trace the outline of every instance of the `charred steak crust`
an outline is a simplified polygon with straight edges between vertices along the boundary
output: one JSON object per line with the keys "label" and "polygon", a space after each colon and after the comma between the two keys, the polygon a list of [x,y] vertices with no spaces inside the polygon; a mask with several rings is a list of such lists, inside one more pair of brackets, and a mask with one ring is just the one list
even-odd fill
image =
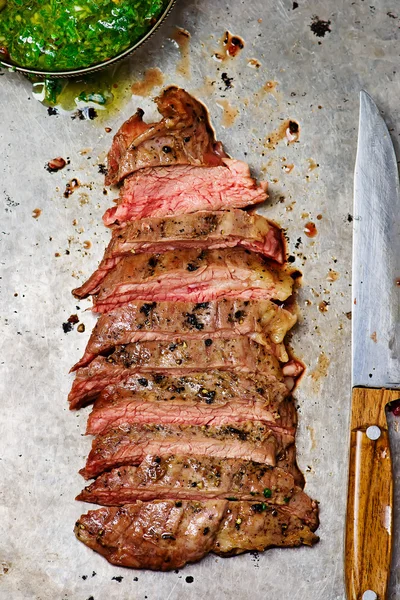
{"label": "charred steak crust", "polygon": [[198,501],[183,501],[162,500],[151,502],[138,502],[120,507],[109,507],[91,511],[77,520],[75,532],[78,539],[107,558],[113,564],[135,568],[168,571],[199,560],[211,552],[221,556],[231,556],[254,550],[262,551],[270,547],[289,547],[314,544],[319,539],[302,520],[278,506],[272,506],[266,503],[218,500]]}

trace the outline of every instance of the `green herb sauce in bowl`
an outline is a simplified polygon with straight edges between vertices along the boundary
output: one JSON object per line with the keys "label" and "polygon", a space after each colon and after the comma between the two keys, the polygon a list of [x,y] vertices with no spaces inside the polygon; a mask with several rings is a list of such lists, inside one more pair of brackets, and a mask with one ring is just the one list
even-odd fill
{"label": "green herb sauce in bowl", "polygon": [[118,56],[141,40],[152,28],[170,3],[165,0],[0,0],[0,59],[26,69],[55,73],[83,69],[103,63]]}

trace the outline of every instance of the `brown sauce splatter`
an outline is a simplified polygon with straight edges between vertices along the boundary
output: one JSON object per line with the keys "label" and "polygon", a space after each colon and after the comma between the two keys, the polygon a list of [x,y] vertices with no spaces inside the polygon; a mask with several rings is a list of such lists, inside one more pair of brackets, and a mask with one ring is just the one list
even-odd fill
{"label": "brown sauce splatter", "polygon": [[283,169],[286,173],[290,173],[294,168],[294,164],[287,164],[283,165]]}
{"label": "brown sauce splatter", "polygon": [[316,236],[318,232],[317,229],[316,225],[312,222],[307,222],[304,228],[304,233],[305,233],[307,237],[312,238]]}
{"label": "brown sauce splatter", "polygon": [[83,242],[83,247],[86,249],[90,249],[92,245],[91,241],[87,240]]}
{"label": "brown sauce splatter", "polygon": [[67,161],[61,157],[58,157],[51,160],[47,163],[45,167],[47,171],[52,172],[50,173],[56,172],[62,169],[67,165]]}
{"label": "brown sauce splatter", "polygon": [[257,69],[261,67],[261,63],[258,59],[254,58],[252,58],[248,60],[248,65],[249,67]]}
{"label": "brown sauce splatter", "polygon": [[299,140],[300,133],[300,129],[299,125],[296,121],[290,120],[284,120],[280,126],[274,131],[267,136],[265,144],[267,148],[272,150],[276,148],[277,144],[281,141],[285,139],[287,144],[293,143]]}
{"label": "brown sauce splatter", "polygon": [[327,278],[326,276],[327,281],[332,282],[336,281],[339,279],[340,275],[338,272],[331,269],[330,268],[327,276]]}
{"label": "brown sauce splatter", "polygon": [[142,80],[138,80],[131,85],[132,94],[144,97],[151,94],[155,87],[160,86],[164,83],[164,76],[160,69],[158,67],[154,68],[151,68],[146,71]]}
{"label": "brown sauce splatter", "polygon": [[64,197],[67,198],[77,189],[80,187],[80,183],[77,178],[73,178],[71,181],[66,184],[66,188],[64,193]]}
{"label": "brown sauce splatter", "polygon": [[276,87],[278,84],[278,82],[276,81],[268,81],[264,84],[263,89],[264,91],[268,93],[275,91]]}
{"label": "brown sauce splatter", "polygon": [[309,163],[308,171],[311,172],[320,166],[319,165],[319,164],[315,162],[312,158],[308,159],[307,158],[307,162]]}
{"label": "brown sauce splatter", "polygon": [[329,303],[330,302],[325,301],[321,301],[318,306],[319,310],[319,311],[324,313],[328,311]]}
{"label": "brown sauce splatter", "polygon": [[180,52],[181,58],[176,67],[176,72],[186,78],[190,78],[191,73],[190,64],[190,33],[186,30],[182,28],[176,27],[171,37],[176,43],[178,47]]}
{"label": "brown sauce splatter", "polygon": [[373,341],[376,343],[377,343],[377,334],[375,330],[371,335],[370,337],[372,340]]}
{"label": "brown sauce splatter", "polygon": [[224,99],[218,99],[216,102],[218,106],[219,106],[223,109],[222,124],[223,127],[231,127],[235,121],[239,113],[239,109],[231,105],[228,100]]}
{"label": "brown sauce splatter", "polygon": [[312,370],[311,376],[312,380],[317,383],[323,378],[327,376],[328,369],[329,367],[330,361],[324,352],[321,352],[318,358],[317,365],[313,372]]}
{"label": "brown sauce splatter", "polygon": [[214,55],[215,59],[222,62],[227,59],[236,57],[244,47],[244,40],[240,36],[234,35],[228,31],[226,31],[220,41],[220,51],[217,51]]}
{"label": "brown sauce splatter", "polygon": [[41,209],[37,208],[32,211],[32,217],[36,219],[41,215],[42,211]]}

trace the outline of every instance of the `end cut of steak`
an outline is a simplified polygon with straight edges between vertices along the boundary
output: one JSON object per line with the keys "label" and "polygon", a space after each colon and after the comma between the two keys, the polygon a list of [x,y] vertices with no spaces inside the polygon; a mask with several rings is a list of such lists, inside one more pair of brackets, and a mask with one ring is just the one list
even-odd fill
{"label": "end cut of steak", "polygon": [[231,208],[241,208],[263,202],[268,198],[266,192],[267,186],[265,182],[258,185],[251,175],[247,164],[240,161],[224,158],[224,166],[210,167],[200,167],[183,165],[172,167],[157,167],[147,168],[126,178],[120,191],[120,195],[117,206],[108,209],[103,217],[104,225],[109,226],[117,224],[121,225],[127,221],[149,217],[160,217],[182,213],[191,213],[204,210],[212,210],[216,211]]}
{"label": "end cut of steak", "polygon": [[260,551],[273,546],[285,547],[305,545],[313,545],[319,539],[302,520],[279,507],[273,507],[266,503],[232,502],[221,500],[210,500],[202,502],[161,500],[152,502],[129,504],[122,507],[101,508],[83,515],[76,523],[75,532],[78,539],[105,557],[110,563],[122,566],[166,571],[182,567],[188,563],[198,561],[210,552],[223,556],[232,556],[248,551]]}
{"label": "end cut of steak", "polygon": [[204,105],[190,95],[185,90],[172,86],[163,91],[161,95],[155,99],[159,111],[164,118],[159,122],[147,124],[143,121],[144,112],[140,109],[129,119],[123,124],[115,136],[110,150],[108,154],[108,173],[106,177],[106,185],[116,184],[129,174],[145,167],[165,165],[184,164],[214,166],[222,164],[221,158],[226,157],[221,143],[215,141],[214,132],[210,124],[207,110]]}
{"label": "end cut of steak", "polygon": [[77,500],[108,506],[118,506],[138,501],[149,501],[160,499],[189,500],[201,501],[212,499],[220,499],[261,502],[284,507],[289,512],[299,517],[312,528],[316,528],[318,521],[317,503],[311,500],[296,484],[292,475],[280,468],[238,459],[221,459],[213,457],[181,456],[172,456],[164,458],[149,455],[139,466],[122,466],[101,475],[81,492]]}
{"label": "end cut of steak", "polygon": [[297,318],[294,313],[270,301],[248,301],[225,298],[204,303],[176,302],[131,302],[101,315],[94,328],[82,359],[73,367],[72,371],[87,365],[99,354],[108,354],[116,346],[141,341],[151,341],[156,340],[173,341],[180,338],[191,339],[223,338],[227,339],[247,335],[259,343],[280,346],[279,360],[285,363],[288,359],[284,346],[283,340],[287,332],[295,323]]}
{"label": "end cut of steak", "polygon": [[174,455],[187,455],[210,456],[224,458],[239,458],[276,466],[277,458],[284,454],[287,447],[294,443],[294,433],[273,430],[263,422],[248,422],[221,426],[212,426],[148,425],[123,425],[95,438],[85,466],[80,472],[88,480],[103,472],[122,465],[131,465],[140,464],[148,454],[163,457]]}
{"label": "end cut of steak", "polygon": [[92,291],[94,298],[94,312],[107,312],[121,305],[135,300],[154,301],[173,301],[206,302],[223,297],[260,300],[273,299],[284,301],[292,294],[293,279],[288,271],[273,266],[261,256],[239,247],[234,249],[208,250],[201,251],[194,249],[167,252],[163,254],[143,254],[125,257],[104,279],[98,288]]}
{"label": "end cut of steak", "polygon": [[277,358],[271,353],[270,349],[251,340],[247,337],[242,336],[237,339],[229,339],[183,340],[172,342],[141,342],[119,346],[107,357],[98,356],[86,367],[78,369],[69,397],[70,402],[74,407],[78,399],[89,395],[93,398],[108,385],[118,382],[135,373],[141,373],[145,378],[147,373],[154,372],[164,374],[185,375],[192,372],[215,369],[225,371],[237,371],[241,373],[258,372],[279,381],[283,379]]}
{"label": "end cut of steak", "polygon": [[106,275],[116,266],[123,256],[140,253],[161,253],[172,250],[193,248],[206,249],[224,248],[239,246],[259,253],[279,263],[284,263],[285,253],[282,231],[276,226],[260,215],[250,213],[237,209],[227,211],[203,212],[158,218],[149,218],[129,222],[123,227],[114,229],[110,243],[98,268],[84,285],[74,290],[73,294],[79,298],[85,297],[97,288]]}

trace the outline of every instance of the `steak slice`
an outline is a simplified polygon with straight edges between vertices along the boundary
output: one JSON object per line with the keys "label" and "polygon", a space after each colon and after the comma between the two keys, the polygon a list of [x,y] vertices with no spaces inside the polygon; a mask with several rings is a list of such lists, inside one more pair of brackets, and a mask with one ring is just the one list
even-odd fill
{"label": "steak slice", "polygon": [[146,378],[148,373],[154,372],[164,374],[184,375],[192,372],[215,369],[223,371],[258,372],[279,381],[283,380],[278,360],[267,347],[252,341],[247,337],[242,336],[237,339],[217,339],[195,340],[168,342],[156,341],[135,343],[119,346],[107,357],[98,356],[86,367],[78,369],[68,399],[73,407],[81,403],[86,398],[93,398],[107,386],[122,380],[135,373],[141,373]]}
{"label": "steak slice", "polygon": [[214,133],[209,120],[208,112],[205,106],[182,89],[172,86],[163,91],[161,95],[155,99],[159,111],[164,118],[159,122],[147,124],[142,121],[144,113],[141,109],[123,124],[114,137],[112,145],[108,155],[108,173],[105,181],[106,185],[116,184],[128,175],[144,167],[165,165],[184,164],[216,166],[222,164],[221,158],[226,156],[221,143],[215,141]]}
{"label": "steak slice", "polygon": [[126,344],[141,341],[164,340],[171,341],[182,338],[189,339],[206,339],[210,337],[227,339],[247,335],[261,344],[274,345],[278,347],[280,361],[285,363],[288,359],[283,340],[287,332],[296,322],[297,318],[294,313],[270,301],[247,301],[225,298],[205,303],[175,302],[130,302],[100,316],[91,335],[83,357],[72,369],[72,371],[87,365],[99,354],[107,354],[117,345]]}
{"label": "steak slice", "polygon": [[189,500],[201,501],[212,499],[221,499],[260,502],[286,507],[289,512],[299,517],[312,528],[316,528],[318,523],[317,505],[296,485],[292,475],[278,467],[274,467],[240,459],[219,459],[214,457],[180,456],[171,456],[164,458],[148,456],[137,466],[122,466],[101,475],[78,495],[77,500],[108,506],[118,506],[132,503],[138,500],[149,501],[160,499]]}
{"label": "steak slice", "polygon": [[[102,385],[101,389],[96,392],[97,384],[92,385],[93,380],[84,376],[80,380],[81,385],[77,382],[74,394],[70,393],[71,409],[79,408],[87,404],[101,393],[106,395],[107,403],[117,403],[130,394],[142,394],[144,390],[166,400],[172,400],[178,396],[189,399],[204,398],[210,402],[223,402],[229,400],[243,399],[252,402],[265,400],[269,401],[273,397],[280,401],[289,394],[280,372],[269,376],[258,373],[247,374],[243,373],[223,371],[195,372],[181,375],[154,373],[146,373],[143,377],[139,374],[129,375],[129,371],[122,369],[117,370],[117,375],[110,371],[108,381],[101,377]],[[104,366],[104,362],[99,368],[101,370]]]}
{"label": "steak slice", "polygon": [[90,292],[94,297],[94,312],[107,312],[128,302],[142,300],[149,302],[158,301],[179,301],[203,303],[223,297],[229,297],[247,300],[262,300],[275,299],[281,301],[285,300],[292,294],[293,280],[289,271],[274,267],[259,255],[238,247],[233,251],[229,249],[199,251],[195,249],[169,251],[163,254],[142,254],[124,257],[108,275],[104,278],[99,287]]}
{"label": "steak slice", "polygon": [[101,394],[88,418],[86,433],[91,435],[102,434],[109,430],[125,424],[147,424],[156,423],[166,425],[170,424],[183,425],[221,425],[251,421],[261,421],[267,423],[273,429],[289,431],[294,435],[296,424],[296,413],[292,400],[281,402],[281,394],[276,398],[249,401],[248,399],[239,398],[235,400],[224,399],[219,400],[211,399],[207,393],[202,396],[189,399],[178,394],[167,401],[163,395],[159,396],[152,392],[133,393],[123,388],[120,391],[114,387],[112,395],[106,388]]}
{"label": "steak slice", "polygon": [[241,208],[263,202],[267,199],[267,182],[257,184],[250,174],[249,166],[241,161],[223,158],[223,166],[205,167],[182,165],[171,167],[152,167],[144,169],[126,178],[121,188],[117,206],[108,209],[103,216],[104,225],[110,226],[148,217],[159,217],[208,210],[216,211],[231,208]]}
{"label": "steak slice", "polygon": [[273,546],[286,547],[315,544],[319,539],[302,520],[279,507],[273,507],[266,503],[234,502],[223,500],[209,500],[204,502],[161,500],[152,502],[129,504],[122,507],[105,507],[89,512],[77,521],[75,531],[77,538],[89,547],[103,555],[110,563],[126,567],[167,571],[182,567],[188,563],[198,561],[211,551],[222,556],[230,556],[249,551],[260,551]]}
{"label": "steak slice", "polygon": [[285,253],[282,232],[279,228],[260,215],[247,213],[241,210],[234,210],[214,212],[203,212],[158,218],[149,218],[129,222],[123,227],[114,229],[103,259],[98,268],[84,285],[74,290],[73,294],[79,298],[86,297],[92,290],[97,288],[106,275],[116,266],[123,256],[140,253],[161,253],[177,249],[213,249],[240,246],[261,254],[280,263],[284,263]]}
{"label": "steak slice", "polygon": [[122,465],[131,465],[140,464],[148,454],[163,457],[177,454],[184,455],[212,456],[222,458],[239,458],[276,466],[277,457],[284,453],[286,448],[294,443],[294,433],[275,431],[262,422],[246,422],[220,426],[200,426],[162,425],[155,424],[145,425],[123,425],[95,438],[84,469],[79,472],[87,479],[94,478],[103,472]]}

